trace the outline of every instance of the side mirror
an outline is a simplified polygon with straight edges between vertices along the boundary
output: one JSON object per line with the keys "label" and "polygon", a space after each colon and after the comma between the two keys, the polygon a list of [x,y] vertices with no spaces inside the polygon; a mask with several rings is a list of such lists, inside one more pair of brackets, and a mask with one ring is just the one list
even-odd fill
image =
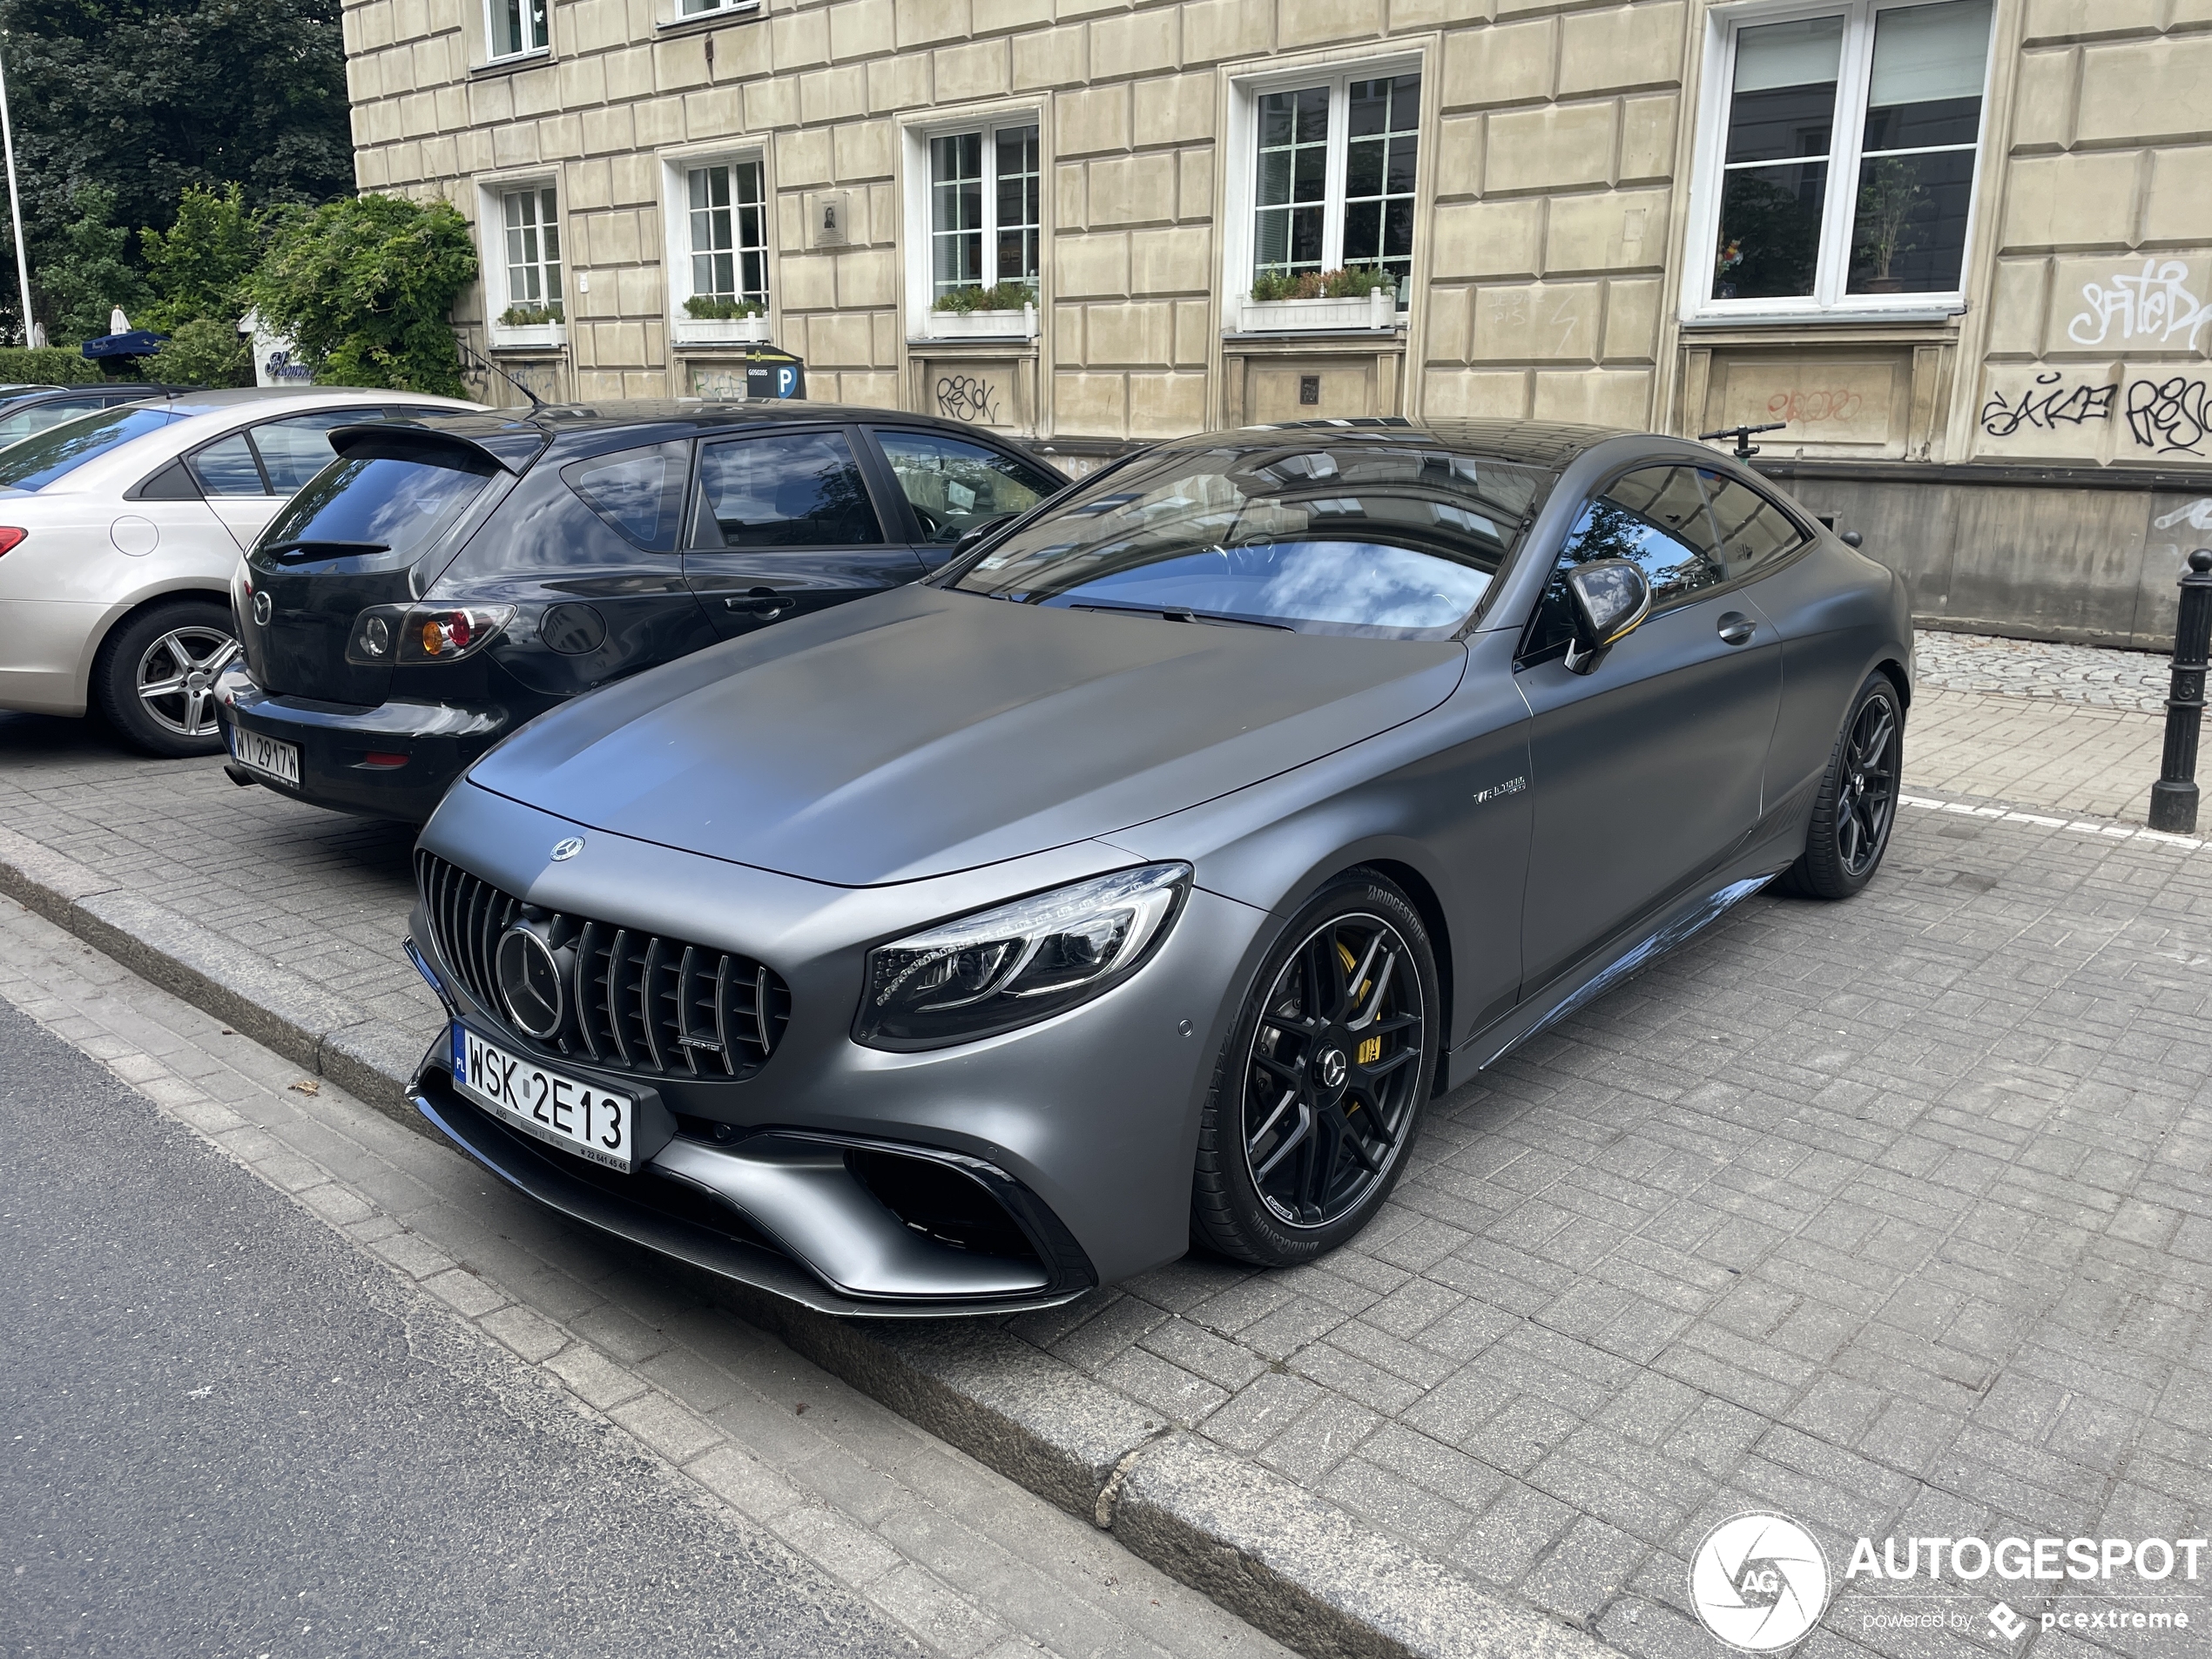
{"label": "side mirror", "polygon": [[948,559],[957,559],[971,552],[984,540],[995,534],[1017,515],[1008,511],[973,526],[958,537],[952,545]]}
{"label": "side mirror", "polygon": [[1856,550],[1863,547],[1864,536],[1857,530],[1845,530],[1841,533],[1838,539],[1846,546]]}
{"label": "side mirror", "polygon": [[1608,648],[1639,625],[1649,614],[1652,599],[1648,580],[1640,566],[1625,559],[1601,559],[1571,568],[1564,577],[1575,617],[1575,637],[1566,656],[1565,665],[1570,671],[1585,674],[1592,671]]}

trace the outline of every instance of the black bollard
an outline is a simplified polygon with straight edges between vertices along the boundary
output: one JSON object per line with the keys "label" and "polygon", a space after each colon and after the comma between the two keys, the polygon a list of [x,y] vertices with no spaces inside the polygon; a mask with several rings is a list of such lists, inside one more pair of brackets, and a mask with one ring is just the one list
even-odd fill
{"label": "black bollard", "polygon": [[2199,549],[2188,555],[2187,572],[2178,579],[2181,588],[2161,778],[2153,786],[2148,813],[2149,828],[2171,833],[2192,834],[2196,827],[2199,792],[2195,778],[2204,700],[2209,648],[2212,648],[2212,550]]}

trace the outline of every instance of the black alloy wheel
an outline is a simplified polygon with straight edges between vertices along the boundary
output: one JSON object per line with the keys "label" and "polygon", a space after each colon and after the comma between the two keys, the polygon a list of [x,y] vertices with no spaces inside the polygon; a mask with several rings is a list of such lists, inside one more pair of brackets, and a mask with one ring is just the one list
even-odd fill
{"label": "black alloy wheel", "polygon": [[1194,1197],[1194,1235],[1236,1258],[1273,1266],[1309,1260],[1349,1238],[1370,1220],[1399,1177],[1433,1080],[1439,1000],[1432,947],[1419,914],[1394,885],[1358,870],[1334,882],[1300,914],[1268,955],[1222,1061],[1203,1125]]}
{"label": "black alloy wheel", "polygon": [[1896,686],[1878,671],[1862,686],[1841,732],[1815,803],[1804,853],[1785,875],[1783,887],[1803,895],[1832,900],[1853,896],[1871,879],[1886,849],[1894,824],[1902,770],[1903,708]]}

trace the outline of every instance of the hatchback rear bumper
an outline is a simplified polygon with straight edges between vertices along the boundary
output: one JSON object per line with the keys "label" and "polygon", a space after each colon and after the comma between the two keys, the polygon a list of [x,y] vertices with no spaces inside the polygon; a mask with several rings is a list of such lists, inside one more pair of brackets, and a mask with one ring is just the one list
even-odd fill
{"label": "hatchback rear bumper", "polygon": [[[367,707],[273,695],[259,688],[241,664],[233,664],[216,683],[216,707],[227,748],[237,752],[231,734],[233,725],[299,747],[301,779],[297,789],[256,771],[253,779],[278,792],[330,809],[419,824],[427,821],[453,780],[528,715],[500,706],[469,707],[399,698]],[[404,758],[399,765],[384,758]]]}

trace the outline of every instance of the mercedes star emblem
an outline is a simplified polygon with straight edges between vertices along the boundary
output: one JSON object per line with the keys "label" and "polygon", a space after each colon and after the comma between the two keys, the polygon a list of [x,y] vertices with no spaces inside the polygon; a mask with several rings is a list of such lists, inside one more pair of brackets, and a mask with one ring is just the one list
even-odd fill
{"label": "mercedes star emblem", "polygon": [[583,837],[569,837],[558,841],[552,848],[550,855],[552,861],[567,861],[580,853],[585,844]]}
{"label": "mercedes star emblem", "polygon": [[543,1041],[555,1036],[561,1028],[564,1010],[563,976],[551,948],[537,932],[518,923],[501,936],[494,960],[500,999],[517,1028],[529,1036]]}

